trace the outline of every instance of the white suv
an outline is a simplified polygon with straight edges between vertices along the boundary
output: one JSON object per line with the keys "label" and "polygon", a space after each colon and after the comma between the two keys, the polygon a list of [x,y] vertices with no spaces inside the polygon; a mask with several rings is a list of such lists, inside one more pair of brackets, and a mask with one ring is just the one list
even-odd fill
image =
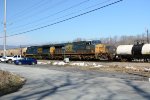
{"label": "white suv", "polygon": [[10,56],[2,57],[0,58],[0,62],[12,63],[12,62],[16,60],[23,59],[21,56],[22,55],[16,55],[14,56]]}
{"label": "white suv", "polygon": [[23,59],[21,55],[15,55],[11,57],[6,57],[7,61],[6,59],[6,62],[11,63],[15,61],[16,60],[18,60]]}
{"label": "white suv", "polygon": [[7,61],[6,57],[1,57],[0,60],[0,62],[6,62]]}

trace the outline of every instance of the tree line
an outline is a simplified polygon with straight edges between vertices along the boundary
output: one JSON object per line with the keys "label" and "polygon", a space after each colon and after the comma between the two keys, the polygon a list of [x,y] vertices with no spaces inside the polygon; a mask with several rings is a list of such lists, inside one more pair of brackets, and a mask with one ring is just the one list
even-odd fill
{"label": "tree line", "polygon": [[[141,43],[149,43],[150,39],[149,41],[150,37],[150,36],[146,36],[148,35],[144,33],[136,35],[129,35],[115,36],[111,37],[101,38],[100,39],[102,43],[116,46],[121,45],[126,45],[133,44],[137,43],[137,41]],[[80,41],[84,41],[87,39],[78,38],[73,41],[75,42]]]}

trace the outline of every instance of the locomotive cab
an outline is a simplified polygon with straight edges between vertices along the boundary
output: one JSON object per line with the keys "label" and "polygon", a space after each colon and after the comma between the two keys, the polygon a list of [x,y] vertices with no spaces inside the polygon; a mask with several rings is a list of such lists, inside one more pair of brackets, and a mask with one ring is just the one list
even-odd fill
{"label": "locomotive cab", "polygon": [[99,44],[95,45],[95,52],[96,54],[105,53],[107,52],[106,47],[104,44]]}
{"label": "locomotive cab", "polygon": [[102,60],[113,60],[115,55],[114,56],[116,49],[116,48],[117,47],[103,44],[98,44],[96,45],[95,46],[95,54],[97,59]]}

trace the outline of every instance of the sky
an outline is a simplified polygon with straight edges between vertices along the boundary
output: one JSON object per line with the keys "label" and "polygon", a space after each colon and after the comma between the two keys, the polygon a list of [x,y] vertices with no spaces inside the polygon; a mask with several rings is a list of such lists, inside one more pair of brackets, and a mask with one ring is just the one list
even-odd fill
{"label": "sky", "polygon": [[[97,8],[99,8],[117,1],[118,0],[7,0],[7,36],[11,37],[7,37],[7,45],[35,45],[53,43],[72,41],[78,38],[87,39],[85,40],[98,39],[108,37],[120,36],[125,35],[135,35],[145,33],[145,30],[148,29],[150,30],[150,12],[149,14],[150,6],[150,0],[124,0],[116,4],[109,6],[103,8],[73,19],[62,22],[57,24],[51,25],[51,24],[79,15]],[[3,38],[4,34],[3,30],[4,8],[4,0],[0,0],[0,45],[3,45]],[[25,32],[42,27],[47,25],[51,26],[34,31],[18,35],[12,36],[11,35],[20,33]]]}

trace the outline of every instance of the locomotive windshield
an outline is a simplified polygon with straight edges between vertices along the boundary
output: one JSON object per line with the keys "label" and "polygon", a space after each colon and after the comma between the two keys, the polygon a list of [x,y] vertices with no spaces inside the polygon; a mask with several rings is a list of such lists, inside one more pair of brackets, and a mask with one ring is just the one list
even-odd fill
{"label": "locomotive windshield", "polygon": [[92,40],[92,44],[101,44],[101,41],[99,40]]}

